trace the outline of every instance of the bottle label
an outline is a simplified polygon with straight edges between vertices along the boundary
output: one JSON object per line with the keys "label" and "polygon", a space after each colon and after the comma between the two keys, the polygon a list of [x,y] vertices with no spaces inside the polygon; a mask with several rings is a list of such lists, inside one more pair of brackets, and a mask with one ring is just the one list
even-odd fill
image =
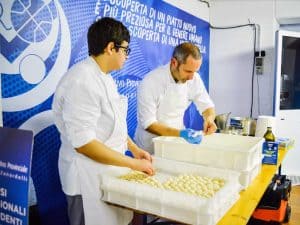
{"label": "bottle label", "polygon": [[274,142],[266,141],[263,144],[263,149],[262,154],[263,152],[263,158],[262,162],[263,164],[267,164],[276,165],[277,164],[278,156],[278,142]]}

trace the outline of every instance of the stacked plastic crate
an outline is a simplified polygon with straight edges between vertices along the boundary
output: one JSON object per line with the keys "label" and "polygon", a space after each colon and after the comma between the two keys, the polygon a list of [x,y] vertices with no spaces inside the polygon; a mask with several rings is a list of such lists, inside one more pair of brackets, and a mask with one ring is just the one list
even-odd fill
{"label": "stacked plastic crate", "polygon": [[184,139],[175,137],[158,137],[153,139],[155,156],[173,160],[189,162],[207,166],[210,167],[215,167],[229,170],[233,170],[239,173],[239,180],[241,185],[245,188],[250,184],[259,172],[261,168],[262,152],[262,146],[264,139],[259,137],[255,137],[234,135],[216,133],[211,135],[204,136],[202,142],[196,145],[187,143]]}
{"label": "stacked plastic crate", "polygon": [[238,199],[241,188],[238,179],[239,174],[233,171],[214,168],[188,163],[158,158],[154,158],[154,166],[157,171],[154,177],[158,181],[163,183],[168,179],[174,179],[183,174],[191,174],[195,176],[210,178],[216,178],[224,180],[224,185],[210,197],[203,197],[188,193],[156,187],[146,184],[119,179],[130,171],[128,168],[115,167],[108,171],[104,174],[100,174],[101,190],[103,194],[102,199],[107,202],[144,212],[183,223],[199,225],[212,225],[216,224]]}

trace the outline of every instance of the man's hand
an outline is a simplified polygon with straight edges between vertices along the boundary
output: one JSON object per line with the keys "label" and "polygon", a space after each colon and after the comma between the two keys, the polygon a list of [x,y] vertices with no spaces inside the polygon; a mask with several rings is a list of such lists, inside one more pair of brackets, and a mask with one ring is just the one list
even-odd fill
{"label": "man's hand", "polygon": [[132,163],[131,169],[143,172],[151,176],[155,174],[155,170],[152,164],[153,163],[148,160],[144,159],[132,159],[133,161],[133,165]]}
{"label": "man's hand", "polygon": [[205,119],[203,125],[203,131],[205,135],[209,135],[216,132],[217,128],[217,127],[213,119],[210,119],[209,117]]}
{"label": "man's hand", "polygon": [[203,131],[204,135],[208,135],[216,132],[217,128],[217,127],[214,121],[215,119],[215,109],[213,108],[209,108],[202,112],[202,115],[204,120],[203,127]]}
{"label": "man's hand", "polygon": [[196,131],[192,129],[185,129],[180,131],[180,137],[184,138],[186,141],[192,144],[199,144],[202,140],[202,132]]}
{"label": "man's hand", "polygon": [[155,170],[152,164],[152,156],[146,151],[140,148],[135,145],[135,147],[133,151],[131,151],[134,157],[133,162],[131,169],[140,171],[146,173],[151,176],[155,174]]}
{"label": "man's hand", "polygon": [[134,152],[133,154],[134,158],[139,159],[145,159],[151,162],[152,162],[152,156],[146,151],[140,148],[139,149],[139,150]]}

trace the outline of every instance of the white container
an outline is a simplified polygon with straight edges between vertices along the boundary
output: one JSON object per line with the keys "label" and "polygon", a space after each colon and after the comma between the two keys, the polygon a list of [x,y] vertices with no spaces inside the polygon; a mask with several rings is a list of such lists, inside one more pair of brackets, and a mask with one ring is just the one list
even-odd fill
{"label": "white container", "polygon": [[257,137],[242,136],[216,133],[211,135],[204,136],[202,142],[199,144],[189,144],[184,139],[177,137],[169,137],[161,136],[153,139],[154,145],[154,155],[160,157],[175,160],[195,163],[208,166],[221,168],[235,170],[239,172],[252,169],[257,164],[261,163],[263,138]]}
{"label": "white container", "polygon": [[241,172],[239,177],[239,181],[243,188],[246,189],[258,174],[261,169],[261,163],[260,163],[256,165],[252,168],[253,169],[242,171]]}
{"label": "white container", "polygon": [[118,179],[118,176],[128,173],[130,170],[126,168],[116,168],[109,171],[105,174],[100,174],[101,189],[103,192],[102,200],[115,204],[173,220],[189,224],[204,225],[211,225],[216,224],[235,202],[238,199],[241,188],[238,181],[239,174],[233,171],[211,168],[198,165],[158,158],[154,158],[154,165],[157,171],[155,178],[159,180],[182,174],[192,173],[200,176],[217,177],[225,180],[225,184],[212,198],[204,198],[179,192],[156,188],[148,185]]}

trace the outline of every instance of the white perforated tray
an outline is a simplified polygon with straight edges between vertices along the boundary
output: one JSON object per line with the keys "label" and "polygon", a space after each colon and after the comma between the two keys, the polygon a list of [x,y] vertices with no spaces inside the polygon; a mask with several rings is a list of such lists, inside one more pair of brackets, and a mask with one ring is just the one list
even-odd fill
{"label": "white perforated tray", "polygon": [[226,181],[224,186],[211,198],[204,198],[179,192],[172,191],[156,188],[148,185],[131,182],[119,179],[118,176],[126,174],[131,170],[125,168],[116,167],[106,174],[100,174],[101,189],[103,193],[102,199],[105,201],[134,209],[184,223],[202,225],[211,225],[216,224],[218,220],[222,217],[238,198],[241,187],[238,181],[239,174],[233,171],[206,167],[198,165],[158,158],[154,158],[154,165],[157,171],[155,178],[159,180],[163,177],[167,177],[190,173],[202,176],[223,178]]}
{"label": "white perforated tray", "polygon": [[215,134],[204,136],[202,142],[199,144],[189,144],[184,139],[177,137],[169,137],[161,136],[153,139],[155,156],[168,159],[190,162],[213,167],[235,170],[241,172],[241,171],[250,170],[255,166],[261,162],[262,156],[262,144],[265,139],[258,137],[254,137],[223,134],[215,133]]}

